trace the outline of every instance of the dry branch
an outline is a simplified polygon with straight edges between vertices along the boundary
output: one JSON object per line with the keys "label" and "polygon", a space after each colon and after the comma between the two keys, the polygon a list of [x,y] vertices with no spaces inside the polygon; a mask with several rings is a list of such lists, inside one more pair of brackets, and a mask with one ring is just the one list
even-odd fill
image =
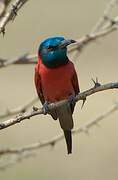
{"label": "dry branch", "polygon": [[[15,124],[19,123],[24,120],[29,119],[34,116],[41,114],[44,114],[44,112],[43,108],[37,109],[38,108],[34,108],[32,111],[28,112],[26,112],[15,117],[0,123],[0,130],[7,128],[10,126],[14,125]],[[97,84],[96,83],[94,87],[90,89],[80,93],[76,96],[76,101],[85,100],[86,98],[86,97],[98,92],[110,89],[114,89],[118,88],[118,82],[114,83],[110,83],[103,85]],[[55,103],[53,103],[49,104],[49,110],[51,110],[57,107],[63,106],[61,105],[68,102],[68,100],[63,100]]]}
{"label": "dry branch", "polygon": [[[36,154],[32,151],[40,150],[38,149],[43,148],[48,146],[52,146],[53,147],[60,141],[65,137],[63,136],[65,135],[61,134],[58,136],[54,137],[50,140],[41,142],[37,142],[24,147],[13,149],[8,148],[0,150],[0,157],[6,156],[7,155],[11,156],[12,155],[16,155],[16,158],[11,160],[10,162],[7,162],[7,164],[3,165],[0,166],[0,170],[5,170],[15,164],[20,162],[28,157],[32,157],[32,154],[28,154],[32,152],[34,156]],[[72,131],[72,134],[75,135],[76,135],[83,132],[84,133],[88,134],[90,129],[95,126],[98,127],[99,123],[104,119],[109,116],[113,113],[118,110],[118,103],[116,103],[116,104],[112,106],[106,111],[100,115],[98,116],[94,119],[90,121],[78,128]]]}
{"label": "dry branch", "polygon": [[[99,39],[100,38],[102,38],[115,31],[118,29],[118,18],[117,16],[114,20],[115,24],[111,26],[112,25],[108,25],[107,28],[104,29],[100,32],[93,34],[89,34],[85,36],[84,36],[78,40],[77,39],[77,43],[73,43],[75,44],[73,45],[72,46],[68,51],[68,53],[72,53],[72,52],[77,50],[82,51],[86,46],[92,42],[93,42]],[[26,54],[24,55],[23,55],[19,57],[14,58],[10,60],[5,59],[1,58],[0,59],[0,68],[6,67],[13,64],[36,64],[37,62],[37,55],[33,54],[30,55]]]}
{"label": "dry branch", "polygon": [[21,8],[28,0],[15,0],[13,4],[8,11],[9,12],[6,12],[4,16],[0,19],[0,33],[3,33],[4,36],[5,33],[5,27],[9,21],[13,21],[15,18],[18,12]]}
{"label": "dry branch", "polygon": [[84,36],[77,41],[76,45],[72,45],[74,46],[70,49],[69,53],[70,53],[76,50],[81,50],[79,51],[83,50],[84,47],[92,42],[93,42],[99,39],[100,38],[102,38],[115,31],[118,30],[118,16],[113,19],[112,20],[110,19],[108,24],[106,24],[105,28],[102,29],[98,32],[88,34],[85,36]]}
{"label": "dry branch", "polygon": [[99,21],[96,23],[95,28],[94,26],[91,32],[91,34],[98,32],[103,28],[104,24],[107,24],[105,23],[109,22],[111,14],[110,16],[110,14],[113,8],[117,5],[118,1],[118,0],[111,0],[107,5],[105,9],[102,17],[100,17]]}
{"label": "dry branch", "polygon": [[[109,24],[108,23],[107,28],[106,28],[99,32],[93,34],[89,34],[85,36],[84,36],[78,40],[76,41],[78,42],[73,45],[72,46],[68,51],[68,53],[72,53],[72,52],[77,50],[82,51],[86,46],[92,42],[93,42],[99,39],[100,38],[102,38],[115,31],[118,29],[118,17],[117,17],[115,18],[114,19],[114,23],[111,27],[111,24]],[[14,58],[10,60],[5,59],[1,58],[0,59],[0,68],[10,66],[8,65],[17,64],[36,64],[37,60],[37,55],[33,54],[30,55],[26,54],[24,55],[23,55],[19,57]]]}
{"label": "dry branch", "polygon": [[12,0],[0,0],[0,21],[2,17],[4,17],[5,14],[8,7]]}
{"label": "dry branch", "polygon": [[[39,142],[32,144],[28,146],[23,147],[18,149],[8,149],[10,148],[6,149],[0,150],[0,156],[4,155],[13,154],[19,154],[30,151],[36,150],[40,148],[42,148],[48,146],[53,146],[58,142],[64,138],[64,137],[63,133],[59,135],[55,137],[54,137],[50,140],[43,142]],[[72,131],[73,136],[74,135],[80,133],[88,133],[90,129],[94,126],[98,126],[98,123],[110,115],[114,112],[118,110],[118,103],[114,105],[109,108],[109,110],[105,111],[105,112],[98,116],[94,119],[90,121],[78,128]]]}
{"label": "dry branch", "polygon": [[[118,29],[118,16],[117,16],[113,18],[110,17],[111,10],[115,7],[116,4],[118,4],[118,0],[111,0],[107,5],[107,6],[103,14],[103,15],[97,23],[90,33],[84,36],[77,40],[77,44],[76,42],[73,46],[72,44],[71,47],[68,51],[68,53],[70,53],[77,50],[83,50],[86,46],[92,42],[93,42],[99,39],[100,38],[102,38],[115,31]],[[5,67],[12,64],[35,64],[37,62],[36,57],[37,59],[37,55],[30,55],[26,54],[19,57],[14,58],[10,60],[0,58],[0,68]],[[1,24],[0,26],[1,28]],[[3,30],[3,27],[2,28]]]}
{"label": "dry branch", "polygon": [[27,53],[18,57],[16,57],[10,60],[5,59],[1,58],[0,59],[0,68],[10,66],[8,65],[17,64],[35,64],[36,62],[36,60],[34,60],[38,57],[35,55],[30,55]]}
{"label": "dry branch", "polygon": [[26,112],[26,110],[30,107],[36,102],[38,101],[38,100],[37,96],[36,98],[31,99],[29,102],[23,105],[13,109],[8,109],[8,107],[6,111],[4,112],[6,113],[0,114],[0,120],[2,118],[6,118],[6,117],[20,113],[22,113]]}

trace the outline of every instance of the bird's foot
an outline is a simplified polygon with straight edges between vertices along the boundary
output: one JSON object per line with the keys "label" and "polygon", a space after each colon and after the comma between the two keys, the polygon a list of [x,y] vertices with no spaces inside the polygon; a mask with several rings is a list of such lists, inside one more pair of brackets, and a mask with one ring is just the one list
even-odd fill
{"label": "bird's foot", "polygon": [[69,104],[74,105],[76,104],[76,97],[73,95],[71,95],[68,99]]}
{"label": "bird's foot", "polygon": [[94,84],[94,88],[96,88],[102,85],[99,83],[97,76],[95,81],[92,77],[92,80]]}
{"label": "bird's foot", "polygon": [[48,114],[49,110],[49,106],[48,108],[49,102],[46,101],[43,105],[43,111],[44,115]]}

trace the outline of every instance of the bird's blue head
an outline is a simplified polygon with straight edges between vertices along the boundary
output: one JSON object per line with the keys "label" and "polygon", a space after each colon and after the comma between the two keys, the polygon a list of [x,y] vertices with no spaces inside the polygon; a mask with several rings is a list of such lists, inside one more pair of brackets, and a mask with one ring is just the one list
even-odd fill
{"label": "bird's blue head", "polygon": [[53,68],[66,64],[68,62],[67,51],[67,46],[72,43],[76,43],[75,42],[74,40],[67,40],[63,37],[52,37],[50,38],[49,38],[45,40],[40,44],[39,48],[38,53],[42,60],[42,62],[45,66],[49,68]]}

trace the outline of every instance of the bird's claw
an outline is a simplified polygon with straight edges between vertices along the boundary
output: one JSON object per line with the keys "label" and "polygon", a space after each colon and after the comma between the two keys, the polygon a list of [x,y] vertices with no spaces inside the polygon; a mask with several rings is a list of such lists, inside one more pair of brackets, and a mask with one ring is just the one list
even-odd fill
{"label": "bird's claw", "polygon": [[69,104],[75,105],[76,103],[76,97],[73,95],[71,95],[68,99]]}
{"label": "bird's claw", "polygon": [[96,88],[102,85],[99,83],[97,76],[95,81],[92,77],[92,80],[94,84],[94,88]]}
{"label": "bird's claw", "polygon": [[45,116],[49,111],[49,106],[48,108],[49,102],[46,101],[43,105],[43,112]]}

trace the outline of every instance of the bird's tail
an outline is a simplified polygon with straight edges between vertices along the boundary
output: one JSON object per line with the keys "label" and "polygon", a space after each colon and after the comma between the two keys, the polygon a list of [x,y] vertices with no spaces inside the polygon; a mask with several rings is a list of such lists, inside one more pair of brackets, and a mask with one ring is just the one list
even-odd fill
{"label": "bird's tail", "polygon": [[57,112],[61,128],[63,129],[64,134],[67,146],[68,154],[72,153],[72,141],[71,130],[73,127],[73,120],[72,113],[71,109],[70,104],[66,104],[62,105],[62,106],[58,108]]}
{"label": "bird's tail", "polygon": [[64,132],[63,130],[66,141],[68,154],[72,153],[72,137],[71,130],[64,130]]}

